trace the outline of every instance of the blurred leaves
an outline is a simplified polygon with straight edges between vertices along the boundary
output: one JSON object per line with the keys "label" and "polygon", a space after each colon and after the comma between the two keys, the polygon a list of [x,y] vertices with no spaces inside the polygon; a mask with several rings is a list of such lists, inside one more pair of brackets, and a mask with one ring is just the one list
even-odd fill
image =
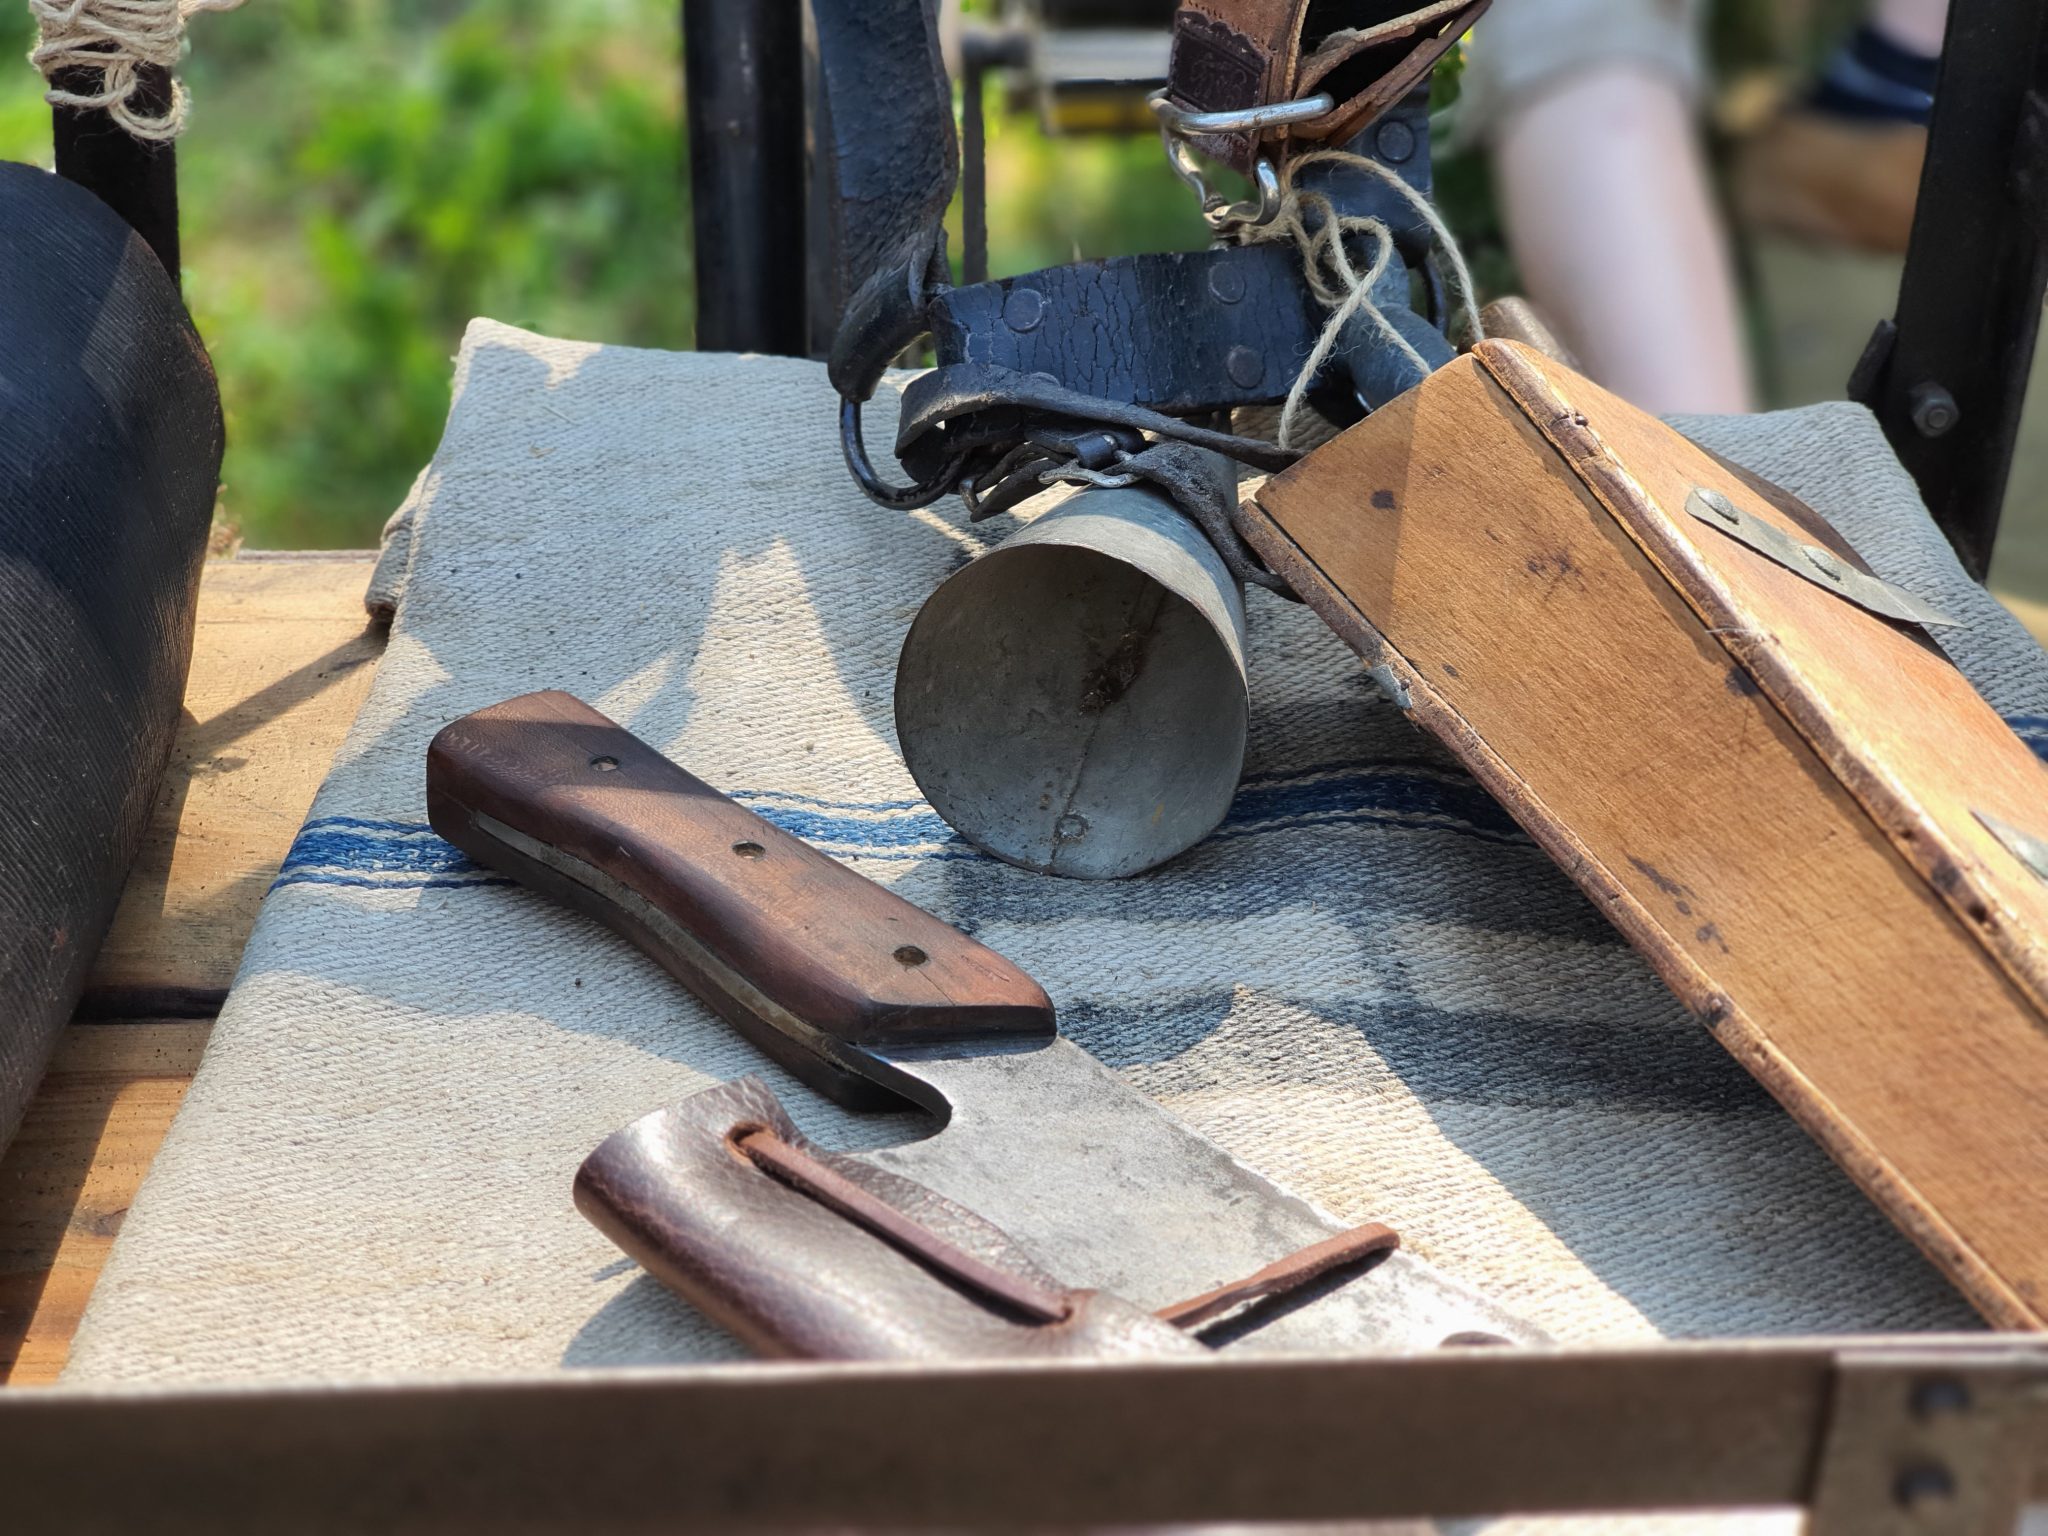
{"label": "blurred leaves", "polygon": [[[187,296],[218,364],[231,432],[222,508],[253,546],[365,546],[438,442],[447,406],[451,360],[466,321],[480,314],[562,335],[647,346],[688,346],[693,302],[680,118],[677,6],[673,0],[254,0],[242,10],[196,17],[186,75],[195,99],[192,126],[180,149]],[[1191,195],[1171,176],[1154,137],[1046,139],[1023,101],[989,121],[992,270],[1008,274],[1089,256],[1199,247],[1208,237]],[[23,61],[33,29],[21,0],[0,0],[0,156],[49,164],[49,123],[38,77]],[[1484,157],[1452,153],[1439,160],[1440,196],[1489,293],[1514,286]],[[1724,58],[1761,48],[1784,27],[1769,0],[1720,0],[1716,35]],[[1840,12],[1851,0],[1796,0],[1809,19]],[[1456,65],[1438,75],[1438,106],[1455,96]]]}
{"label": "blurred leaves", "polygon": [[[689,222],[681,166],[677,22],[674,0],[467,0],[261,0],[238,12],[198,17],[186,74],[196,105],[180,154],[187,297],[219,369],[231,432],[222,509],[253,545],[366,545],[437,444],[447,408],[451,361],[465,323],[476,314],[588,339],[676,348],[690,343]],[[20,68],[0,87],[0,154],[48,162],[48,122],[33,73]],[[21,8],[11,3],[2,45],[16,59],[30,41]]]}

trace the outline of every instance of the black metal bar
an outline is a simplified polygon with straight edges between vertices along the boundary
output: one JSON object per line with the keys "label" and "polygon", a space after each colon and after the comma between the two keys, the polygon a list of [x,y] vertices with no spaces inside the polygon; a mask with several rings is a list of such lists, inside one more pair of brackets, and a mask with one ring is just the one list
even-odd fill
{"label": "black metal bar", "polygon": [[797,355],[805,354],[804,110],[802,0],[683,0],[686,106],[692,191],[697,305],[696,343],[699,349]]}
{"label": "black metal bar", "polygon": [[[58,106],[52,113],[55,166],[58,174],[92,192],[119,214],[149,245],[174,281],[181,275],[175,150],[170,142],[156,143],[137,139],[114,122],[105,110]],[[167,110],[172,96],[169,71],[156,66],[141,66],[137,72],[136,108],[150,113]],[[51,83],[59,89],[86,96],[101,89],[97,70],[76,69],[59,71]]]}
{"label": "black metal bar", "polygon": [[986,139],[984,91],[985,65],[971,50],[963,48],[961,77],[962,93],[962,216],[963,238],[962,266],[964,282],[971,284],[986,281],[988,274]]}
{"label": "black metal bar", "polygon": [[983,282],[988,276],[987,194],[985,78],[991,70],[1024,66],[1030,59],[1030,37],[1015,29],[994,29],[971,26],[964,29],[960,40],[960,76],[962,92],[962,165],[961,188],[963,239],[962,270],[965,283]]}
{"label": "black metal bar", "polygon": [[1892,333],[1881,325],[1850,391],[1871,406],[1966,568],[1981,580],[1989,571],[2048,280],[2048,51],[2048,9],[2037,0],[1953,0],[1917,213]]}

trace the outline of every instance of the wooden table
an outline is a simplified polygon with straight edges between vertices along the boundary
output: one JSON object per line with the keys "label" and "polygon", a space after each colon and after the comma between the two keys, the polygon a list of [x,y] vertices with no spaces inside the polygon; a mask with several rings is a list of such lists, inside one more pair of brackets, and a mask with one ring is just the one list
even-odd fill
{"label": "wooden table", "polygon": [[195,649],[179,737],[142,848],[80,1007],[0,1168],[0,1381],[22,1384],[54,1380],[114,1236],[191,1080],[261,901],[369,685],[384,637],[367,623],[362,603],[374,556],[353,553],[250,555],[208,562],[202,581]]}
{"label": "wooden table", "polygon": [[[11,1147],[0,1160],[0,1383],[27,1384],[54,1380],[112,1241],[192,1077],[265,892],[367,690],[384,637],[366,623],[361,601],[374,556],[350,554],[261,554],[209,562],[203,581],[185,719],[146,840],[81,1006]],[[2048,609],[2013,605],[2048,642]]]}

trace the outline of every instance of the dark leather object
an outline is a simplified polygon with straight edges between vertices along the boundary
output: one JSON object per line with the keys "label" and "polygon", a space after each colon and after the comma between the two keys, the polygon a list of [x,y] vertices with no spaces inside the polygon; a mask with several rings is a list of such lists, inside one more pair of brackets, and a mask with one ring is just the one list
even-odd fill
{"label": "dark leather object", "polygon": [[901,265],[907,274],[925,272],[934,248],[943,250],[943,219],[960,169],[951,90],[939,49],[934,0],[812,0],[809,8],[815,37],[812,177],[806,218],[810,271],[808,303],[812,354],[827,357],[851,298],[876,274]]}
{"label": "dark leather object", "polygon": [[[937,364],[976,363],[1050,376],[1069,389],[1106,400],[1177,414],[1278,402],[1286,396],[1330,314],[1309,295],[1302,280],[1302,256],[1292,240],[1195,251],[1136,255],[1068,265],[936,292],[929,303],[929,327]],[[1433,244],[1433,233],[1411,204],[1381,180],[1342,166],[1318,165],[1304,172],[1303,185],[1327,195],[1352,215],[1386,222],[1407,267],[1420,266]],[[1432,167],[1426,152],[1388,163],[1422,197],[1430,195]],[[1428,144],[1428,102],[1417,96],[1395,113],[1417,147]],[[1389,309],[1408,307],[1404,287],[1382,301]]]}
{"label": "dark leather object", "polygon": [[179,718],[197,590],[223,449],[223,425],[214,373],[171,280],[143,241],[90,192],[27,166],[0,163],[0,742],[0,1076],[0,1146],[12,1135],[57,1036],[75,1007],[141,835]]}
{"label": "dark leather object", "polygon": [[1301,256],[1291,241],[1187,253],[1146,254],[1058,267],[941,292],[930,306],[930,327],[937,364],[988,363],[1024,374],[1044,373],[1082,394],[1170,413],[1216,410],[1283,399],[1328,317],[1303,288]]}
{"label": "dark leather object", "polygon": [[958,447],[998,446],[1025,438],[1034,427],[1065,428],[1079,434],[1091,428],[1126,428],[1222,453],[1258,469],[1276,473],[1299,459],[1299,453],[1241,439],[1140,407],[1095,398],[1034,375],[978,364],[958,364],[928,370],[905,387],[896,450],[900,462],[919,480],[928,479]]}
{"label": "dark leather object", "polygon": [[913,1182],[806,1142],[764,1084],[743,1078],[647,1116],[607,1139],[577,1171],[574,1196],[580,1211],[660,1281],[764,1357],[819,1360],[1042,1359],[1205,1353],[1205,1348],[1173,1326],[1110,1294],[1077,1293],[1073,1313],[1061,1323],[1031,1323],[957,1286],[873,1234],[753,1164],[731,1144],[744,1129],[761,1125],[975,1258],[1054,1291],[1064,1289],[992,1224]]}
{"label": "dark leather object", "polygon": [[1346,142],[1424,83],[1442,57],[1488,8],[1490,0],[1251,0],[1182,0],[1175,17],[1168,90],[1174,104],[1195,112],[1232,111],[1330,93],[1335,105],[1316,119],[1254,137],[1245,134],[1199,136],[1192,141],[1202,151],[1248,174],[1260,152],[1280,162],[1292,153]]}

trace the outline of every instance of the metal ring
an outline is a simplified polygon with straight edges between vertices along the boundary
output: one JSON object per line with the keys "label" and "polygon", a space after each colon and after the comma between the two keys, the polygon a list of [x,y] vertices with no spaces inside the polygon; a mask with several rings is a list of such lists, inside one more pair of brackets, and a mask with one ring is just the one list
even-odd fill
{"label": "metal ring", "polygon": [[861,401],[842,396],[840,422],[843,454],[850,472],[865,495],[878,504],[896,510],[916,510],[930,505],[949,493],[956,485],[967,456],[967,450],[959,451],[932,481],[906,486],[896,486],[882,480],[869,461],[861,429]]}
{"label": "metal ring", "polygon": [[1180,137],[1217,135],[1256,134],[1268,129],[1312,121],[1330,112],[1335,106],[1334,97],[1324,92],[1306,98],[1230,111],[1191,112],[1172,104],[1164,88],[1149,95],[1148,103],[1161,120],[1163,130]]}

